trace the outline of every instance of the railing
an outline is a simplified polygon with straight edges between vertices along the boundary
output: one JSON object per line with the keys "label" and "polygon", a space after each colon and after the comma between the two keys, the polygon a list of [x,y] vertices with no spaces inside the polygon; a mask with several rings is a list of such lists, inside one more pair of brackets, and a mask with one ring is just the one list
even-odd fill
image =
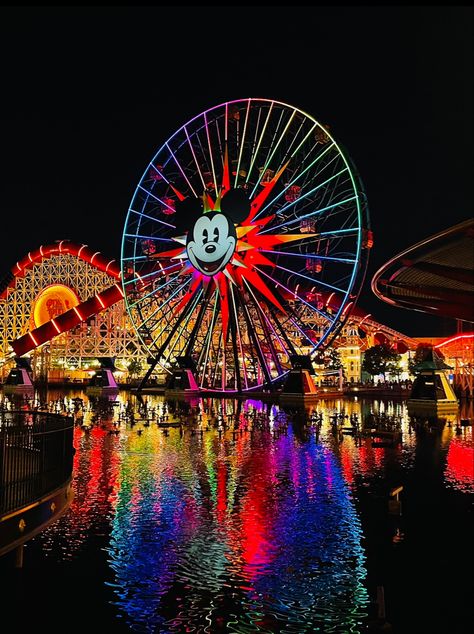
{"label": "railing", "polygon": [[73,461],[73,419],[62,415],[35,411],[4,411],[0,412],[0,517],[37,501],[61,486],[71,477]]}

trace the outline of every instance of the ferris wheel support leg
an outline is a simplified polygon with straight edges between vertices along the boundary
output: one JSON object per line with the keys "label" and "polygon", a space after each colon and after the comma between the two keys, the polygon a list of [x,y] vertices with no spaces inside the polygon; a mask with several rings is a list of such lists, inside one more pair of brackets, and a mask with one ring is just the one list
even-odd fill
{"label": "ferris wheel support leg", "polygon": [[146,385],[148,381],[158,362],[159,357],[157,357],[152,360],[149,368],[140,383],[137,389],[137,392],[140,392]]}

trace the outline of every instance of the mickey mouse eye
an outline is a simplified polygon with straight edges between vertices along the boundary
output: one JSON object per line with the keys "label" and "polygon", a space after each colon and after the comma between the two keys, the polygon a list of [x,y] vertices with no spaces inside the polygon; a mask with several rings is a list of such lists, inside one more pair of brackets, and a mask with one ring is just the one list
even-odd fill
{"label": "mickey mouse eye", "polygon": [[209,236],[208,231],[209,230],[205,229],[203,231],[203,244],[205,244],[208,242]]}
{"label": "mickey mouse eye", "polygon": [[214,240],[215,242],[219,242],[219,229],[216,227],[215,227],[213,232]]}

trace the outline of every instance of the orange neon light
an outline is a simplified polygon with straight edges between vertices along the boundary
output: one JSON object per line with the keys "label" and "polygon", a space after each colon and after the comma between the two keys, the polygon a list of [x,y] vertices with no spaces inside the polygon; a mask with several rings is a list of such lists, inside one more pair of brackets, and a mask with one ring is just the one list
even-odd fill
{"label": "orange neon light", "polygon": [[75,312],[81,321],[83,321],[83,318],[76,306],[73,307],[73,308]]}
{"label": "orange neon light", "polygon": [[28,333],[33,342],[36,347],[39,345],[35,338],[31,332]]}
{"label": "orange neon light", "polygon": [[97,298],[99,302],[102,307],[103,308],[105,309],[106,307],[101,298],[100,295],[96,294],[96,298]]}
{"label": "orange neon light", "polygon": [[457,335],[433,347],[438,348],[439,348],[454,342],[455,341],[462,339],[474,338],[474,333],[470,333],[472,334],[467,334]]}
{"label": "orange neon light", "polygon": [[124,297],[123,291],[122,290],[119,286],[118,284],[113,285],[118,289],[122,297]]}
{"label": "orange neon light", "polygon": [[54,319],[55,318],[51,319],[51,322],[58,333],[59,334],[61,334],[61,331],[57,325]]}
{"label": "orange neon light", "polygon": [[100,254],[100,252],[98,251],[94,253],[91,258],[90,263],[91,264],[93,264],[93,261],[96,256]]}

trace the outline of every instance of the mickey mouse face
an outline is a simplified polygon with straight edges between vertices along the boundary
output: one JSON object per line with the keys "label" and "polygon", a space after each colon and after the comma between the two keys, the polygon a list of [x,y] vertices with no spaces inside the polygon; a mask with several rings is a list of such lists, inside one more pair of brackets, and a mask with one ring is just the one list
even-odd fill
{"label": "mickey mouse face", "polygon": [[193,231],[188,234],[186,246],[189,260],[196,269],[205,275],[212,276],[223,270],[234,254],[236,243],[236,232],[233,222],[222,213],[211,212],[203,215],[198,218],[194,225]]}

